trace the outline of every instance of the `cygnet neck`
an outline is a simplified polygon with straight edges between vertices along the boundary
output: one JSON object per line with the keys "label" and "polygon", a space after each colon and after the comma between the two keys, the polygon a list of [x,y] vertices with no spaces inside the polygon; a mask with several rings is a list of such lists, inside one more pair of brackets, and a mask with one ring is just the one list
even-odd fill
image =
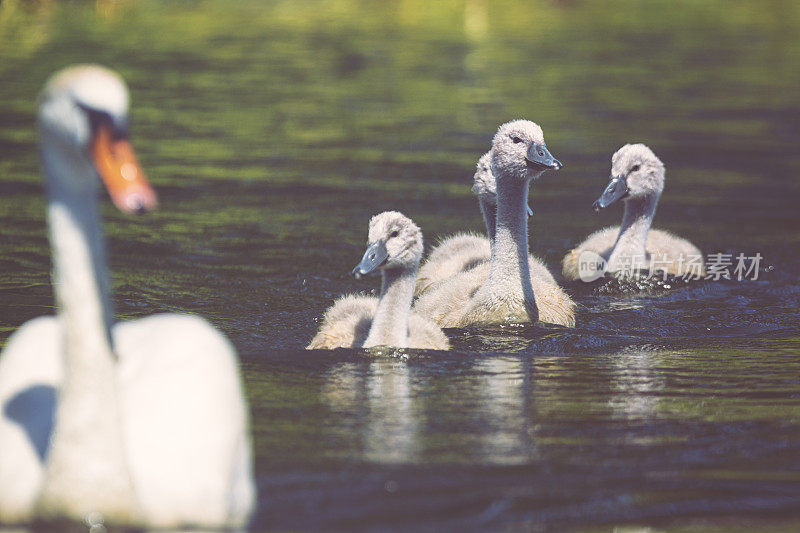
{"label": "cygnet neck", "polygon": [[496,185],[497,193],[497,206],[495,240],[492,249],[490,274],[485,286],[490,292],[502,298],[506,294],[521,290],[530,319],[534,321],[539,317],[531,284],[528,257],[528,222],[527,209],[530,178],[523,179],[503,178],[498,177]]}
{"label": "cygnet neck", "polygon": [[655,213],[658,201],[658,195],[654,194],[636,198],[630,198],[626,200],[623,218],[618,237],[613,249],[608,259],[608,270],[612,272],[629,269],[646,268],[649,259],[646,249],[647,236]]}
{"label": "cygnet neck", "polygon": [[496,230],[497,207],[496,198],[484,193],[478,195],[479,204],[486,226],[488,238],[492,246],[494,245]]}
{"label": "cygnet neck", "polygon": [[418,263],[405,267],[385,268],[381,270],[382,281],[381,292],[376,312],[373,318],[369,333],[362,347],[367,348],[378,346],[406,347],[408,343],[410,309],[417,276]]}

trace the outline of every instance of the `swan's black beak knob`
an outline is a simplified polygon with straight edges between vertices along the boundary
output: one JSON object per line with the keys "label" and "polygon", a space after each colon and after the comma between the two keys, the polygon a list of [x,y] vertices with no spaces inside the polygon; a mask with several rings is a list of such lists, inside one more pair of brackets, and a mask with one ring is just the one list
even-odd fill
{"label": "swan's black beak knob", "polygon": [[127,212],[133,214],[140,215],[152,210],[155,206],[153,202],[149,202],[148,199],[143,196],[133,193],[135,194],[129,194],[125,200],[127,207]]}

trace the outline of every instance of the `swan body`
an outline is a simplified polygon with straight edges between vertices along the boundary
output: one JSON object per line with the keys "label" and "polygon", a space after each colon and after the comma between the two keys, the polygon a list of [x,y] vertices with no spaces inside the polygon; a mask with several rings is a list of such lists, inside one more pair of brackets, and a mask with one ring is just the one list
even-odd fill
{"label": "swan body", "polygon": [[367,348],[382,346],[445,350],[449,349],[449,341],[439,327],[429,320],[411,311],[413,291],[423,247],[421,230],[409,219],[399,212],[385,212],[371,218],[369,226],[369,245],[360,264],[353,271],[357,276],[380,270],[382,279],[381,293],[379,298],[356,295],[347,295],[337,300],[325,313],[320,329],[306,349],[332,349],[346,347],[360,347]]}
{"label": "swan body", "polygon": [[[474,322],[484,323],[497,322],[490,317],[507,312],[510,321],[518,320],[522,322],[530,321],[518,311],[524,304],[521,300],[509,301],[500,298],[494,299],[495,305],[477,318],[465,317],[464,310],[469,305],[476,287],[481,287],[489,277],[491,266],[490,262],[484,262],[468,271],[458,273],[448,280],[433,288],[430,296],[423,295],[415,304],[415,310],[428,317],[443,328],[464,326]],[[570,327],[575,326],[575,304],[567,294],[560,288],[547,268],[535,257],[529,256],[530,279],[538,311],[538,321]]]}
{"label": "swan body", "polygon": [[[240,526],[249,512],[253,496],[244,404],[232,393],[239,392],[238,372],[230,343],[203,319],[188,315],[162,314],[115,325],[112,330],[117,362],[111,379],[119,385],[119,415],[127,453],[126,458],[135,495],[135,507],[123,498],[109,503],[120,511],[105,514],[110,520],[122,512],[132,523],[143,522],[161,527],[177,527],[184,524],[231,525],[227,517],[235,517]],[[20,523],[33,519],[46,472],[45,463],[53,430],[58,392],[63,387],[65,371],[60,341],[64,324],[56,317],[41,317],[27,322],[12,335],[1,357],[0,396],[3,400],[3,415],[0,419],[0,447],[5,457],[0,459],[0,515],[5,523]],[[92,488],[79,483],[64,489],[77,507],[86,499],[93,498]],[[75,456],[85,456],[84,445],[80,441],[67,443]],[[237,437],[216,433],[209,428],[232,428]],[[230,461],[206,461],[223,453],[230,456]],[[83,464],[95,463],[103,458],[85,457]],[[218,375],[210,389],[208,375]],[[31,354],[36,352],[36,366],[30,364]],[[153,357],[140,357],[149,350]],[[198,435],[197,427],[208,428]],[[11,367],[22,372],[6,372]],[[164,372],[172,367],[181,371]]]}
{"label": "swan body", "polygon": [[417,299],[414,309],[443,327],[462,327],[472,324],[484,324],[541,320],[574,327],[574,303],[555,282],[545,265],[528,254],[527,231],[527,198],[529,184],[547,169],[560,169],[561,165],[546,149],[541,128],[532,122],[519,120],[502,125],[494,137],[491,154],[491,172],[496,179],[497,202],[496,224],[490,261],[458,274],[431,287]]}
{"label": "swan body", "polygon": [[[421,265],[415,290],[415,298],[433,286],[458,274],[480,266],[484,275],[488,276],[488,268],[491,257],[491,249],[495,238],[497,204],[496,181],[491,169],[491,150],[479,159],[474,177],[473,191],[478,198],[480,209],[486,225],[488,238],[471,233],[460,233],[444,239],[440,244],[432,249],[426,261]],[[532,274],[550,284],[556,284],[555,279],[541,260],[529,254],[529,264]],[[528,216],[533,213],[528,207]]]}
{"label": "swan body", "polygon": [[600,256],[605,262],[606,272],[619,275],[649,268],[652,263],[655,268],[673,276],[680,276],[694,272],[699,275],[705,275],[701,251],[690,242],[663,230],[651,229],[651,224],[664,184],[665,169],[663,164],[645,144],[626,144],[612,156],[611,180],[601,196],[595,203],[596,211],[622,199],[625,203],[625,207],[622,225],[610,227],[596,231],[575,248],[566,254],[562,262],[562,274],[566,280],[581,280],[581,257]]}
{"label": "swan body", "polygon": [[255,503],[247,409],[242,393],[235,350],[223,335],[198,316],[164,314],[112,325],[103,239],[99,228],[96,200],[96,178],[99,173],[117,207],[126,212],[142,212],[155,207],[155,198],[126,139],[128,95],[123,81],[115,74],[98,66],[75,66],[54,75],[43,90],[39,110],[40,151],[49,199],[47,210],[57,316],[32,319],[13,333],[0,357],[0,523],[21,523],[36,519],[65,518],[81,522],[95,516],[112,525],[163,528],[188,527],[217,528],[245,527]]}
{"label": "swan body", "polygon": [[[655,258],[659,269],[672,276],[682,276],[690,273],[689,258],[699,258],[701,262],[697,271],[697,275],[705,275],[705,268],[702,263],[702,254],[698,248],[690,242],[667,231],[658,229],[649,229],[645,245],[646,251],[645,269],[649,264],[649,258]],[[582,253],[586,251],[593,252],[607,261],[619,236],[620,226],[611,226],[597,231],[588,236],[580,245],[566,254],[562,261],[562,274],[564,279],[572,281],[580,280],[580,258]],[[625,267],[630,263],[626,262],[620,266]]]}
{"label": "swan body", "polygon": [[414,295],[418,297],[433,286],[460,273],[471,269],[482,263],[487,263],[491,257],[491,247],[490,242],[486,237],[468,232],[462,232],[445,238],[439,245],[432,249],[425,263],[420,267],[417,281],[415,287]]}
{"label": "swan body", "polygon": [[480,208],[486,224],[488,238],[469,232],[460,233],[447,237],[431,250],[426,260],[420,267],[414,294],[416,298],[432,286],[459,273],[473,268],[483,262],[488,262],[491,257],[491,243],[494,238],[496,206],[496,195],[495,180],[491,172],[491,153],[487,152],[478,161],[474,175],[472,189],[478,198]]}

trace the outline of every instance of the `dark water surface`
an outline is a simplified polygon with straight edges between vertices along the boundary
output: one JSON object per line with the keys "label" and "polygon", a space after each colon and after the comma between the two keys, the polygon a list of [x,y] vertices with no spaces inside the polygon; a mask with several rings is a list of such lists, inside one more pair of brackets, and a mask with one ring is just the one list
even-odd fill
{"label": "dark water surface", "polygon": [[[272,3],[6,2],[0,4],[0,344],[26,319],[53,312],[42,193],[35,148],[35,96],[49,73],[72,62],[96,61],[119,70],[131,85],[134,145],[161,199],[161,210],[144,218],[125,218],[104,201],[117,311],[122,319],[175,310],[202,314],[227,333],[239,349],[252,412],[260,502],[254,530],[426,530],[610,530],[613,526],[646,525],[662,529],[791,530],[800,525],[800,136],[800,5],[795,2],[447,2],[276,2]],[[611,154],[625,142],[646,142],[667,165],[667,183],[654,224],[693,240],[703,251],[764,256],[757,280],[701,281],[663,295],[612,296],[567,284],[581,308],[575,330],[539,325],[449,331],[455,348],[449,352],[305,352],[321,312],[341,293],[376,288],[375,278],[356,281],[347,275],[362,255],[368,218],[385,209],[401,210],[421,226],[429,243],[453,231],[483,228],[470,188],[473,167],[500,123],[521,116],[541,123],[551,150],[567,167],[536,184],[532,194],[531,247],[557,273],[564,253],[592,230],[619,221],[619,206],[597,216],[589,208],[607,181]]]}

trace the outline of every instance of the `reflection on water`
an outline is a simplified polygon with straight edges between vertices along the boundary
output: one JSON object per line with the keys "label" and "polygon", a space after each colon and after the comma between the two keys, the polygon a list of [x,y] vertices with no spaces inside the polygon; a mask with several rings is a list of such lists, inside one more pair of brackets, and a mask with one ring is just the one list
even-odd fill
{"label": "reflection on water", "polygon": [[[800,247],[800,155],[800,5],[796,2],[613,2],[450,2],[205,2],[188,10],[184,4],[141,1],[67,3],[3,0],[0,14],[0,344],[26,319],[53,312],[42,191],[36,156],[33,97],[49,73],[75,61],[97,61],[118,69],[132,85],[132,139],[161,200],[162,210],[133,220],[104,207],[118,317],[125,319],[168,310],[206,315],[232,338],[240,351],[251,406],[260,497],[255,530],[344,529],[557,530],[643,524],[667,528],[742,525],[744,531],[800,523]],[[473,169],[498,124],[519,116],[536,120],[566,168],[538,182],[532,192],[531,247],[556,274],[564,252],[598,227],[619,223],[619,209],[595,215],[590,206],[607,179],[609,156],[625,142],[646,142],[663,158],[669,176],[653,225],[688,238],[706,252],[764,256],[758,281],[696,282],[674,291],[612,295],[567,285],[580,308],[576,329],[528,325],[448,331],[455,349],[446,353],[305,352],[319,317],[338,295],[372,288],[347,276],[363,249],[363,226],[372,214],[394,208],[419,221],[428,244],[453,231],[484,229],[470,186]]]}
{"label": "reflection on water", "polygon": [[482,439],[481,462],[501,464],[523,464],[534,447],[535,441],[532,428],[528,427],[527,404],[532,398],[529,376],[529,365],[519,359],[497,358],[477,360],[472,370],[479,377],[474,395],[477,403],[476,416],[480,417],[477,423],[486,429]]}
{"label": "reflection on water", "polygon": [[279,428],[297,418],[320,431],[314,444],[305,443],[301,453],[314,461],[286,468],[284,461],[297,461],[297,441],[270,444],[275,457],[260,469],[272,473],[264,478],[263,506],[258,522],[272,528],[313,528],[325,526],[379,528],[383,526],[488,529],[562,529],[590,523],[658,523],[712,516],[738,516],[742,524],[759,524],[764,512],[791,518],[800,499],[797,489],[800,451],[800,425],[796,423],[800,341],[739,341],[722,348],[676,350],[645,343],[612,351],[574,352],[568,356],[527,352],[516,354],[426,354],[395,361],[339,351],[311,360],[300,358],[301,350],[277,363],[282,381],[308,380],[309,366],[321,369],[320,380],[311,379],[309,396],[319,394],[324,406],[299,403],[287,414],[279,401],[260,402],[261,417]]}
{"label": "reflection on water", "polygon": [[417,430],[417,415],[414,410],[411,395],[409,370],[405,362],[383,361],[372,362],[366,384],[369,406],[369,425],[365,432],[366,443],[364,457],[368,461],[373,461],[390,463],[413,462],[417,451],[419,436]]}
{"label": "reflection on water", "polygon": [[615,381],[612,383],[617,392],[612,394],[609,403],[613,410],[615,416],[627,419],[637,420],[658,417],[658,411],[659,393],[665,388],[665,378],[653,368],[659,365],[658,351],[645,345],[627,347],[614,354],[614,363],[617,368]]}
{"label": "reflection on water", "polygon": [[360,415],[365,419],[362,427],[358,428],[356,434],[363,439],[361,455],[365,461],[391,464],[416,461],[419,449],[418,420],[419,414],[415,410],[411,388],[410,370],[404,361],[392,359],[377,359],[369,363],[365,376],[355,363],[340,363],[326,373],[321,395],[335,417],[350,419]]}

